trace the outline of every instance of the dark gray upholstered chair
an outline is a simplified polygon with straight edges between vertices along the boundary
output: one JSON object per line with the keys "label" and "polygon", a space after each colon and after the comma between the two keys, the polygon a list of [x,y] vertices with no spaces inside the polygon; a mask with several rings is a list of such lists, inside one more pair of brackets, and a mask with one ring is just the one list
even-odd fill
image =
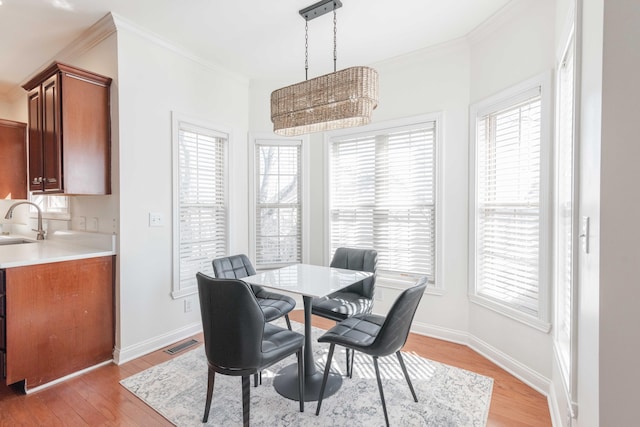
{"label": "dark gray upholstered chair", "polygon": [[[252,290],[247,283],[236,279],[216,279],[197,272],[197,278],[203,328],[205,351],[208,363],[208,383],[203,423],[208,421],[216,373],[242,377],[243,424],[248,427],[250,415],[250,376],[295,353],[298,361],[299,395],[304,396],[303,351],[304,335],[268,323]],[[300,399],[300,411],[304,412],[304,399]]]}
{"label": "dark gray upholstered chair", "polygon": [[[270,322],[284,316],[288,329],[292,330],[288,313],[293,310],[296,304],[294,299],[285,295],[268,291],[261,287],[256,285],[250,285],[265,315],[267,322]],[[216,278],[233,278],[238,279],[257,274],[247,255],[239,254],[212,260],[213,268]]]}
{"label": "dark gray upholstered chair", "polygon": [[[371,313],[373,303],[377,264],[377,251],[371,249],[340,248],[335,251],[330,267],[371,272],[373,276],[335,292],[325,297],[312,299],[312,314],[313,314],[339,322],[354,315]],[[349,360],[353,352],[347,351],[347,376],[351,376],[352,361]]]}
{"label": "dark gray upholstered chair", "polygon": [[378,357],[385,357],[395,352],[415,402],[418,400],[409,377],[400,351],[406,342],[415,313],[427,285],[427,277],[422,277],[414,286],[403,291],[396,300],[386,316],[381,316],[373,314],[362,314],[351,317],[339,323],[320,337],[317,342],[329,343],[330,347],[324,373],[323,381],[320,391],[316,414],[319,414],[328,375],[334,351],[336,345],[371,355],[373,359],[386,425],[389,426],[387,411],[378,364]]}

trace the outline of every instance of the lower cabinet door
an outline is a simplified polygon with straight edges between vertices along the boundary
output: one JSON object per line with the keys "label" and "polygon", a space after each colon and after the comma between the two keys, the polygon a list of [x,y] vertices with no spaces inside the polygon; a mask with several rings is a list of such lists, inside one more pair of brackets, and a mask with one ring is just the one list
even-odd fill
{"label": "lower cabinet door", "polygon": [[40,385],[111,359],[114,345],[113,256],[102,257],[5,269],[6,305],[6,384],[25,380],[25,388]]}

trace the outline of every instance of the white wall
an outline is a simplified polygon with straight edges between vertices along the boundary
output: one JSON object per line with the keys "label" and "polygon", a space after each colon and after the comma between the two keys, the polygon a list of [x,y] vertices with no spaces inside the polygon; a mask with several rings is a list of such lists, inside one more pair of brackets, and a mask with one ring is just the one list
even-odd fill
{"label": "white wall", "polygon": [[[184,314],[182,299],[172,300],[172,197],[171,116],[172,110],[231,130],[230,149],[230,252],[247,251],[247,176],[248,82],[225,71],[187,56],[171,46],[126,22],[116,18],[118,30],[119,163],[120,177],[119,307],[120,333],[117,342],[119,357],[125,360],[184,337],[186,333],[201,329],[200,315],[196,295],[192,295],[193,311]],[[148,212],[161,213],[165,220],[165,227],[148,228]]]}
{"label": "white wall", "polygon": [[640,180],[638,161],[640,157],[637,124],[640,111],[640,84],[637,79],[640,66],[640,3],[636,0],[604,1],[604,22],[603,41],[600,199],[599,350],[599,393],[600,407],[599,418],[601,426],[620,426],[638,424],[640,369],[637,358],[640,351],[640,312],[638,307],[640,288],[637,284],[640,273],[640,229],[637,224],[640,217],[640,199],[637,192],[637,184]]}
{"label": "white wall", "polygon": [[[470,37],[471,45],[471,103],[539,74],[553,70],[555,49],[554,38],[555,2],[551,0],[523,0],[515,3],[499,17],[487,25],[480,28]],[[478,345],[493,348],[530,369],[532,375],[538,374],[542,376],[539,388],[545,380],[551,377],[552,345],[551,335],[537,330],[476,304],[469,304],[469,332],[480,341]]]}

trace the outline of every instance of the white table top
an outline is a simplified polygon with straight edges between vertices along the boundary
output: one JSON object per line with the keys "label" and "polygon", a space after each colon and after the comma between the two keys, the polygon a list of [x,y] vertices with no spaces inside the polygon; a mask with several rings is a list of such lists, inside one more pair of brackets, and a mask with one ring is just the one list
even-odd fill
{"label": "white table top", "polygon": [[242,280],[248,283],[311,297],[321,297],[371,276],[372,273],[359,271],[342,269],[306,264],[296,264],[279,269],[273,270],[242,278]]}

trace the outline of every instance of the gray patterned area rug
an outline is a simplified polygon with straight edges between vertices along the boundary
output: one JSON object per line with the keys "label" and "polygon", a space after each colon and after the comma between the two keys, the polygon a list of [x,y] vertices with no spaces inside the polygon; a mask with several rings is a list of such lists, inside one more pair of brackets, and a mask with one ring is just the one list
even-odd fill
{"label": "gray patterned area rug", "polygon": [[[494,379],[427,359],[403,351],[403,357],[419,401],[414,402],[395,355],[379,359],[383,386],[390,424],[394,426],[486,426]],[[315,416],[316,402],[305,402],[305,413],[300,413],[298,403],[280,396],[272,387],[273,377],[283,367],[296,362],[295,354],[264,371],[262,385],[254,388],[252,378],[250,413],[252,426],[384,426],[384,419],[372,359],[364,354],[355,354],[353,379],[344,378],[341,387],[336,394],[323,400],[320,416]],[[203,345],[161,364],[120,381],[122,385],[176,426],[202,426],[207,380],[207,365]],[[239,377],[216,375],[208,426],[242,426],[241,381]],[[328,352],[328,344],[320,344],[315,339],[324,331],[313,328],[316,366],[322,373]],[[344,349],[336,347],[331,369],[344,375],[345,363]],[[302,333],[303,325],[292,321],[292,327]]]}

